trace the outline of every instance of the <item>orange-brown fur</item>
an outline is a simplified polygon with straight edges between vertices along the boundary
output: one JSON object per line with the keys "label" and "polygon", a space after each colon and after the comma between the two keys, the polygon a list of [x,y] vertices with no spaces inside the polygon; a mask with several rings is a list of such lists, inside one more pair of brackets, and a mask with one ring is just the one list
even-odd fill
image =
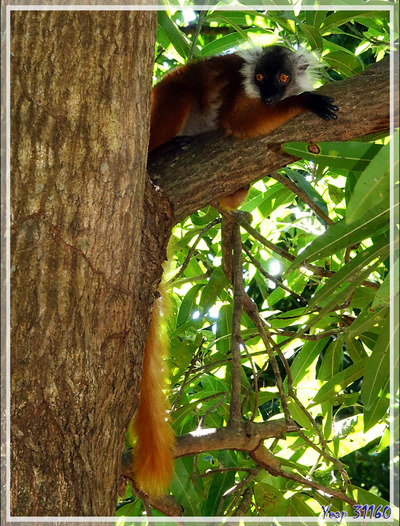
{"label": "orange-brown fur", "polygon": [[[215,117],[212,129],[219,129],[226,135],[232,135],[238,138],[254,137],[269,133],[296,115],[307,110],[299,96],[290,97],[273,107],[265,105],[262,100],[248,97],[245,92],[240,71],[244,61],[236,54],[228,54],[194,62],[178,68],[167,74],[160,83],[153,88],[152,97],[152,108],[149,153],[161,145],[171,140],[183,131],[191,113],[195,112],[200,118]],[[222,198],[220,204],[223,208],[232,209],[239,207],[247,195],[247,190],[239,189],[235,194]]]}
{"label": "orange-brown fur", "polygon": [[244,202],[247,197],[248,192],[249,188],[249,184],[247,186],[239,189],[233,193],[223,197],[220,199],[219,204],[223,209],[230,211],[235,210]]}
{"label": "orange-brown fur", "polygon": [[[241,69],[245,61],[239,55],[234,53],[187,64],[168,73],[161,82],[153,88],[149,153],[182,134],[195,135],[209,129],[219,129],[225,134],[240,138],[253,137],[270,133],[297,114],[308,110],[302,95],[288,97],[273,106],[267,106],[260,98],[248,96],[244,87]],[[162,284],[160,288],[161,297],[156,303],[152,316],[148,339],[146,344],[141,391],[141,399],[137,414],[129,430],[135,436],[133,469],[136,482],[143,491],[151,496],[158,496],[167,490],[172,476],[174,437],[168,421],[168,408],[165,395],[165,377],[163,358],[167,351],[168,345],[165,329],[165,315],[170,309],[165,288]],[[248,186],[220,199],[222,208],[235,209],[247,198]],[[196,132],[196,122],[200,124]]]}
{"label": "orange-brown fur", "polygon": [[165,289],[165,284],[160,284],[159,291],[161,295],[155,302],[152,314],[148,337],[145,348],[141,387],[140,402],[137,413],[131,424],[129,432],[130,438],[134,440],[133,452],[134,456],[133,469],[135,480],[141,490],[150,496],[155,497],[159,496],[167,491],[173,474],[174,458],[173,454],[174,446],[174,434],[169,422],[168,403],[165,392],[166,384],[166,373],[164,359],[168,352],[169,343],[166,324],[171,308],[169,297]]}

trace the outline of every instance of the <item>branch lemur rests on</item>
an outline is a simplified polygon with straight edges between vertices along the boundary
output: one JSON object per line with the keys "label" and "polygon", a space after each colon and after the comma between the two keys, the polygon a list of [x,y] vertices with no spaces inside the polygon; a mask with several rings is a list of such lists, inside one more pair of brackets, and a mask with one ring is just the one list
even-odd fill
{"label": "branch lemur rests on", "polygon": [[[336,119],[337,108],[330,97],[311,92],[321,65],[313,54],[301,48],[294,51],[279,45],[264,47],[255,47],[242,51],[197,61],[175,69],[169,73],[153,88],[149,153],[178,136],[190,136],[213,130],[220,130],[225,134],[240,138],[249,138],[267,134],[302,112],[310,111],[325,120]],[[134,459],[132,468],[136,482],[140,489],[152,497],[159,496],[167,491],[173,472],[173,458],[174,436],[168,421],[167,407],[164,393],[165,379],[161,360],[167,350],[168,342],[160,333],[163,311],[159,303],[167,296],[161,292],[161,297],[154,306],[145,353],[141,390],[141,398],[137,413],[131,425],[131,431],[134,436]],[[248,186],[220,199],[220,207],[227,209],[237,209],[247,196]]]}

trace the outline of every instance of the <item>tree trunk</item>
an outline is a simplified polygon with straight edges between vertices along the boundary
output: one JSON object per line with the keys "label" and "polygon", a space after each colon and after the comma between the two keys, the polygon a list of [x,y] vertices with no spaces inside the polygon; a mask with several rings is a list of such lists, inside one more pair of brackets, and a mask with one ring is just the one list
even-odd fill
{"label": "tree trunk", "polygon": [[[226,137],[210,141],[210,135],[195,139],[186,151],[175,154],[171,164],[165,156],[149,166],[157,188],[150,183],[145,173],[156,12],[15,11],[11,13],[11,227],[11,327],[11,514],[15,516],[105,516],[114,514],[120,459],[124,444],[124,434],[137,406],[143,351],[151,308],[159,281],[171,226],[192,212],[294,160],[279,148],[286,140],[345,140],[389,128],[389,84],[386,65],[380,63],[361,76],[324,88],[340,105],[339,120],[326,125],[313,115],[301,115],[269,136],[237,143]],[[381,95],[370,100],[375,88]]]}
{"label": "tree trunk", "polygon": [[157,12],[13,11],[11,15],[11,339],[11,515],[16,516],[105,516],[114,515],[120,459],[124,445],[124,435],[137,403],[143,350],[154,292],[157,287],[171,223],[168,203],[163,207],[159,193],[146,183],[146,163],[152,68]]}

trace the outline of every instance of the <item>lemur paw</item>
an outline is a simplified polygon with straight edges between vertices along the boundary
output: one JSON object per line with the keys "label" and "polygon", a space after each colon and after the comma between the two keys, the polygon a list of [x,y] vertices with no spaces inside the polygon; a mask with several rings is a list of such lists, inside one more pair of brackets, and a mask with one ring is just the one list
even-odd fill
{"label": "lemur paw", "polygon": [[307,96],[307,105],[308,109],[317,115],[325,120],[336,119],[337,117],[336,113],[339,108],[333,104],[333,98],[315,93],[308,92],[304,94]]}

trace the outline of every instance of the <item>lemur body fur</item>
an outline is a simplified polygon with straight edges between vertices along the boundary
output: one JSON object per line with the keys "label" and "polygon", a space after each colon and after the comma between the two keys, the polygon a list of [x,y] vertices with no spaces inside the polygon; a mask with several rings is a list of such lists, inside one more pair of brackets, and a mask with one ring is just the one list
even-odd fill
{"label": "lemur body fur", "polygon": [[[311,92],[320,66],[317,57],[303,49],[294,51],[282,46],[274,45],[267,47],[259,47],[189,63],[170,72],[153,88],[149,153],[178,136],[197,135],[204,132],[217,129],[225,134],[240,138],[249,138],[267,134],[302,112],[310,111],[325,120],[336,119],[337,108],[330,97]],[[160,358],[166,351],[167,342],[160,332],[161,317],[160,304],[154,308],[145,354],[140,406],[132,425],[136,438],[133,469],[138,486],[150,496],[156,496],[166,491],[171,480],[173,469],[173,447],[174,439],[169,425],[164,392],[164,375]],[[220,202],[223,208],[235,210],[247,197],[247,188],[241,188],[233,194],[223,197]]]}

